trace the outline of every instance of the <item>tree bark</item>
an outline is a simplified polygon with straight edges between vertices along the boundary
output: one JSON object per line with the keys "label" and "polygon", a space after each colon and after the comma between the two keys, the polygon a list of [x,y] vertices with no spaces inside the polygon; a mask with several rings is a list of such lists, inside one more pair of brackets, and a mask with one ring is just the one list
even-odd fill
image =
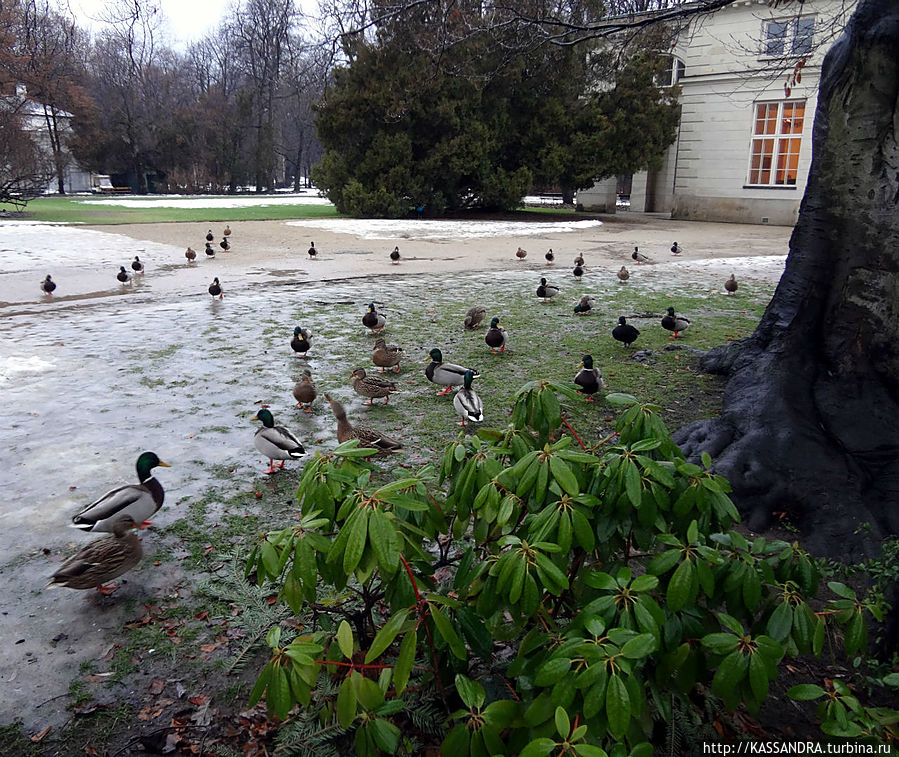
{"label": "tree bark", "polygon": [[711,350],[702,360],[704,370],[730,375],[720,418],[689,424],[674,436],[691,460],[705,451],[713,457],[715,470],[731,480],[736,500],[753,530],[763,530],[781,510],[802,531],[809,549],[836,557],[859,558],[859,552],[874,553],[881,537],[899,532],[899,219],[899,101],[899,8],[894,0],[861,0],[844,33],[825,58],[813,134],[813,160],[784,274],[756,331],[747,339]]}

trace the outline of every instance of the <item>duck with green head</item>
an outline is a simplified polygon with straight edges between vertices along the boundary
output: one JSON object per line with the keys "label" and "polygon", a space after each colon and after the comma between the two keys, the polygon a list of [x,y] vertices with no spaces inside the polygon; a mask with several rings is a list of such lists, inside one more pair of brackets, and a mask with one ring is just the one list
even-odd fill
{"label": "duck with green head", "polygon": [[540,278],[540,284],[536,291],[536,295],[541,298],[544,303],[549,303],[553,297],[559,294],[560,290],[558,286],[548,284],[546,278]]}
{"label": "duck with green head", "polygon": [[465,426],[469,422],[480,422],[484,420],[483,411],[483,404],[480,398],[471,387],[474,374],[471,370],[467,370],[463,377],[463,387],[458,390],[454,397],[453,402],[456,413],[463,419],[459,425]]}
{"label": "duck with green head", "polygon": [[586,402],[593,402],[593,396],[597,391],[605,385],[600,370],[595,366],[591,355],[585,354],[582,359],[581,368],[574,378],[574,382],[578,387],[577,391],[585,395]]}
{"label": "duck with green head", "polygon": [[85,531],[112,532],[116,521],[128,516],[136,523],[145,524],[159,510],[164,500],[164,491],[162,485],[153,477],[152,470],[156,467],[170,467],[168,463],[162,462],[154,452],[144,452],[137,458],[136,465],[137,475],[140,483],[123,486],[113,489],[81,510],[72,520],[72,526]]}
{"label": "duck with green head", "polygon": [[[272,413],[268,409],[263,407],[250,419],[260,421],[263,425],[255,432],[254,445],[257,450],[270,460],[270,466],[264,473],[271,474],[283,468],[284,462],[289,459],[299,459],[305,452],[304,447],[293,433],[284,427],[275,425]],[[276,468],[274,463],[275,459],[281,461]]]}
{"label": "duck with green head", "polygon": [[215,277],[212,282],[208,288],[208,292],[213,298],[218,297],[220,300],[223,299],[223,290],[220,284],[218,277]]}
{"label": "duck with green head", "polygon": [[443,362],[442,352],[435,347],[429,351],[429,363],[425,370],[426,377],[432,382],[446,387],[437,393],[439,397],[452,391],[453,386],[458,386],[463,384],[465,373],[471,371],[475,379],[481,375],[475,370],[456,364]]}
{"label": "duck with green head", "polygon": [[370,334],[375,334],[380,332],[386,324],[386,317],[376,311],[374,303],[368,305],[369,311],[363,316],[362,321],[363,325],[370,329]]}
{"label": "duck with green head", "polygon": [[676,315],[673,307],[668,307],[666,315],[662,317],[661,322],[662,327],[669,331],[673,332],[671,338],[677,338],[679,333],[687,330],[690,325],[690,320],[682,315]]}
{"label": "duck with green head", "polygon": [[493,354],[500,353],[504,353],[508,342],[506,331],[499,324],[501,320],[497,317],[492,317],[490,327],[485,334],[485,342],[490,347]]}
{"label": "duck with green head", "polygon": [[116,586],[106,584],[129,570],[138,564],[142,556],[141,542],[133,530],[138,527],[130,516],[126,515],[115,521],[111,536],[105,536],[88,544],[62,564],[52,577],[46,588],[61,587],[76,589],[88,589],[95,588],[105,596],[116,590]]}
{"label": "duck with green head", "polygon": [[305,357],[311,346],[311,332],[304,328],[297,326],[294,330],[292,339],[290,345],[293,351],[299,354],[300,357]]}

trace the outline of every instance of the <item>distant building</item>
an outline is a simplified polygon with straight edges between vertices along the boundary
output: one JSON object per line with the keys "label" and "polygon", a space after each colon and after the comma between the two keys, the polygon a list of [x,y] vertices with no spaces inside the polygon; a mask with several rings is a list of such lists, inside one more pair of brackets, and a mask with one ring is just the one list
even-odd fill
{"label": "distant building", "polygon": [[[822,59],[832,40],[834,24],[844,24],[853,3],[836,0],[807,0],[772,8],[763,0],[743,0],[696,19],[674,45],[667,83],[681,85],[681,115],[677,138],[666,152],[662,169],[632,175],[630,193],[630,211],[668,212],[677,219],[794,225],[811,163],[811,141]],[[590,211],[615,212],[617,180],[611,179],[578,194],[578,202]]]}
{"label": "distant building", "polygon": [[[18,83],[15,87],[15,94],[11,96],[0,96],[0,106],[15,111],[20,117],[23,129],[31,134],[33,138],[47,153],[51,166],[53,152],[48,129],[47,121],[51,108],[28,97],[25,85]],[[69,193],[86,192],[93,191],[93,173],[80,167],[72,156],[68,154],[63,178],[65,191]],[[72,114],[66,111],[56,110],[53,114],[60,130],[64,135],[70,133]],[[55,174],[44,191],[51,193],[57,192],[58,184]]]}

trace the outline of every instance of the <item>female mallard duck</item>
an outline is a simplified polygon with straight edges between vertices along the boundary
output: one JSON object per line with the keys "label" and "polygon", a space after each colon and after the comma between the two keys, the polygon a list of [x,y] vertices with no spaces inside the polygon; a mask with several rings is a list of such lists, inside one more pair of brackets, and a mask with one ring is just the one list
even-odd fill
{"label": "female mallard duck", "polygon": [[690,325],[690,320],[683,316],[675,315],[674,307],[667,307],[667,315],[662,317],[661,322],[662,327],[673,332],[672,338],[677,338],[679,332],[686,331]]}
{"label": "female mallard duck", "polygon": [[554,254],[552,248],[549,248],[545,254],[545,258],[548,266],[552,266],[554,262]]}
{"label": "female mallard duck", "polygon": [[316,259],[317,253],[315,246],[314,241],[312,241],[308,250],[307,249],[307,253],[312,260]]}
{"label": "female mallard duck", "polygon": [[519,246],[516,252],[516,256],[519,260],[523,260],[526,256],[528,252]]}
{"label": "female mallard duck", "polygon": [[389,256],[393,264],[398,264],[400,260],[400,253],[397,245],[394,249]]}
{"label": "female mallard duck", "polygon": [[585,261],[583,256],[580,252],[575,258],[574,261],[574,265],[577,266],[583,267],[585,265]]}
{"label": "female mallard duck", "polygon": [[396,384],[386,379],[374,376],[367,376],[363,367],[357,367],[349,377],[352,382],[354,391],[362,396],[370,398],[369,402],[362,404],[369,405],[373,405],[373,398],[385,397],[385,404],[389,404],[389,393],[397,389]]}
{"label": "female mallard duck", "polygon": [[504,353],[507,342],[506,330],[499,326],[499,317],[493,317],[490,326],[485,335],[485,342],[491,349],[491,353],[496,353],[498,348],[500,353]]}
{"label": "female mallard duck", "polygon": [[[276,426],[271,412],[265,408],[261,408],[251,420],[261,421],[263,426],[256,431],[254,439],[254,447],[271,461],[269,469],[263,472],[270,474],[282,468],[286,459],[299,459],[305,452],[304,447],[292,432],[281,426]],[[277,468],[273,465],[275,460],[281,461]]]}
{"label": "female mallard duck", "polygon": [[586,396],[586,401],[593,402],[593,396],[598,390],[604,386],[604,382],[600,370],[594,366],[592,355],[586,354],[582,359],[581,370],[575,375],[574,382],[579,388],[577,390]]}
{"label": "female mallard duck", "polygon": [[402,446],[400,442],[379,432],[371,427],[363,425],[351,425],[347,419],[345,410],[341,404],[326,394],[325,396],[337,421],[337,434],[338,442],[342,443],[354,439],[358,439],[362,446],[376,448],[385,453],[401,450]]}
{"label": "female mallard duck", "polygon": [[583,295],[573,310],[576,315],[583,316],[587,316],[596,304],[594,298],[588,295]]}
{"label": "female mallard duck", "polygon": [[188,247],[185,252],[185,256],[189,264],[196,260],[197,254],[191,247]]}
{"label": "female mallard duck", "polygon": [[120,266],[120,269],[116,276],[117,279],[123,286],[131,281],[131,276],[127,272],[124,266]]}
{"label": "female mallard duck", "polygon": [[463,384],[465,373],[471,371],[475,379],[481,375],[475,370],[456,364],[443,362],[442,352],[435,348],[430,350],[429,355],[430,362],[425,370],[426,377],[433,383],[445,386],[445,389],[437,393],[439,397],[451,391],[453,386],[457,386]]}
{"label": "female mallard duck", "polygon": [[297,407],[306,406],[302,409],[307,413],[311,413],[311,403],[317,398],[317,391],[312,379],[311,373],[307,368],[293,389],[293,395],[297,401]]}
{"label": "female mallard duck", "polygon": [[95,588],[104,595],[112,593],[117,587],[104,585],[136,566],[143,556],[140,540],[134,532],[136,525],[134,520],[127,514],[114,522],[111,536],[105,536],[88,544],[62,564],[52,577],[46,588],[61,587],[76,589],[88,589]]}
{"label": "female mallard duck", "polygon": [[228,236],[230,236],[232,232],[229,225],[227,223],[226,226],[223,232],[223,235],[227,237]]}
{"label": "female mallard duck", "polygon": [[210,242],[206,242],[205,249],[205,253],[208,259],[215,258],[215,251],[212,247]]}
{"label": "female mallard duck", "polygon": [[476,330],[486,315],[486,308],[477,305],[470,308],[466,313],[463,324],[466,330]]}
{"label": "female mallard duck", "polygon": [[388,345],[383,338],[378,338],[375,343],[372,355],[372,361],[375,365],[380,367],[383,374],[389,368],[393,368],[395,373],[400,371],[400,362],[403,356],[403,350],[396,345]]}
{"label": "female mallard duck", "polygon": [[458,390],[454,397],[453,402],[456,413],[461,416],[462,420],[459,425],[466,426],[468,421],[473,422],[479,422],[483,421],[483,404],[479,396],[472,390],[471,386],[474,375],[472,371],[468,369],[463,377],[463,387]]}
{"label": "female mallard duck", "polygon": [[301,353],[300,357],[306,357],[307,352],[311,346],[311,332],[301,327],[297,326],[294,330],[290,345],[294,352]]}
{"label": "female mallard duck", "polygon": [[729,278],[725,282],[724,287],[728,293],[728,295],[733,295],[738,289],[738,283],[735,278],[735,274],[731,274]]}
{"label": "female mallard duck", "polygon": [[56,283],[52,281],[51,276],[47,275],[45,279],[41,283],[40,287],[43,292],[48,295],[52,295],[52,293],[56,287]]}
{"label": "female mallard duck", "polygon": [[228,251],[230,248],[230,244],[227,238],[223,237],[219,244],[219,245],[223,251]]}
{"label": "female mallard duck", "polygon": [[618,272],[617,277],[620,283],[626,283],[630,276],[629,272],[625,266],[622,266]]}
{"label": "female mallard duck", "polygon": [[636,263],[638,265],[645,263],[649,263],[650,259],[645,255],[639,252],[638,248],[639,247],[635,246],[631,257]]}
{"label": "female mallard duck", "polygon": [[139,256],[135,256],[135,257],[131,264],[131,268],[137,273],[144,273],[144,264],[140,261]]}
{"label": "female mallard duck", "polygon": [[217,296],[220,300],[223,299],[223,291],[219,281],[218,277],[215,277],[211,283],[208,288],[208,293],[214,298]]}
{"label": "female mallard duck", "polygon": [[207,242],[211,242],[214,240],[214,236],[212,231],[213,230],[209,229],[205,237],[205,238]]}
{"label": "female mallard duck", "polygon": [[164,489],[151,473],[154,467],[170,467],[168,463],[162,462],[154,452],[144,452],[137,458],[136,465],[137,475],[140,483],[123,486],[113,489],[81,510],[72,520],[73,527],[86,531],[112,532],[115,522],[126,516],[130,517],[135,523],[145,523],[159,510],[164,500]]}
{"label": "female mallard duck", "polygon": [[627,323],[625,317],[621,316],[618,320],[618,325],[612,330],[612,335],[615,340],[622,342],[624,347],[629,347],[636,339],[640,333],[638,329]]}
{"label": "female mallard duck", "polygon": [[369,311],[363,316],[362,321],[363,325],[370,329],[371,334],[379,333],[383,328],[386,323],[386,317],[376,311],[374,303],[368,305]]}
{"label": "female mallard duck", "polygon": [[536,295],[541,298],[542,298],[544,303],[547,303],[561,291],[557,286],[548,284],[546,278],[540,278],[540,284],[536,291]]}

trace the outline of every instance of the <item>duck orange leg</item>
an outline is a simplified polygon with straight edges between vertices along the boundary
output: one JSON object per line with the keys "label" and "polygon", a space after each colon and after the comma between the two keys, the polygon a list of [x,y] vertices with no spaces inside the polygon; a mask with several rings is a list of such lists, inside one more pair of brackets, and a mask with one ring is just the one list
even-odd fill
{"label": "duck orange leg", "polygon": [[444,390],[437,392],[437,396],[443,396],[451,392],[453,387],[451,386],[453,385],[447,385]]}

